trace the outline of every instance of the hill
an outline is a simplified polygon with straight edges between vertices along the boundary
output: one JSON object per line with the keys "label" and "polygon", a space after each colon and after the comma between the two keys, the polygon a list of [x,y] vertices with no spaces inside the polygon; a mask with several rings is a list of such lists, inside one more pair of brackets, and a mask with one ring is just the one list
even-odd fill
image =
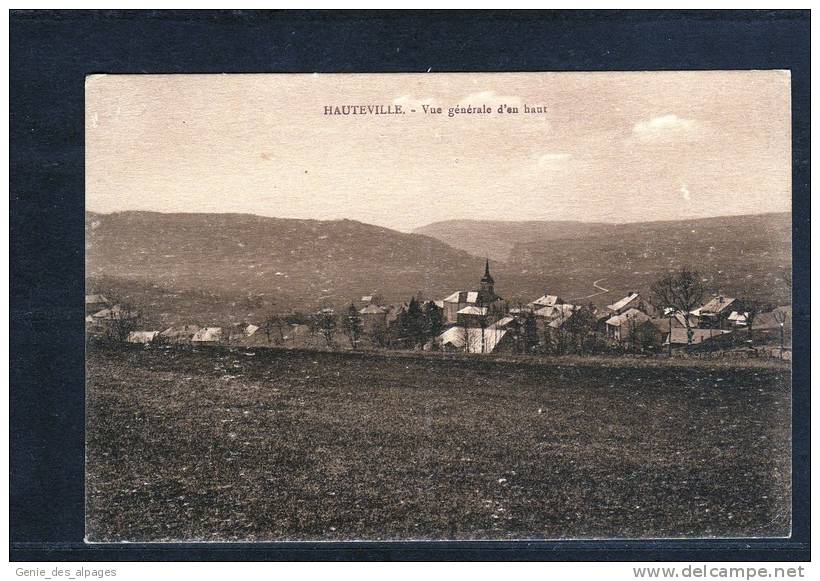
{"label": "hill", "polygon": [[[616,224],[561,222],[524,222],[520,223],[469,221],[436,223],[417,230],[438,237],[443,230],[450,232],[439,239],[453,245],[456,240],[475,240],[474,248],[480,249],[490,241],[503,241],[508,249],[505,266],[499,269],[499,280],[518,280],[522,291],[546,289],[562,295],[566,300],[606,302],[631,290],[646,292],[652,282],[669,270],[685,264],[703,273],[705,287],[711,292],[738,295],[774,302],[790,302],[790,290],[783,280],[783,272],[791,268],[791,216],[787,213],[777,213],[674,221]],[[592,297],[601,287],[611,290]]]}
{"label": "hill", "polygon": [[276,304],[277,308],[312,308],[326,304],[339,304],[378,291],[391,301],[405,300],[419,291],[430,297],[438,297],[469,280],[477,280],[483,271],[483,260],[426,236],[403,233],[350,220],[329,221],[282,219],[236,214],[169,214],[145,212],[125,212],[110,214],[88,213],[86,217],[86,242],[87,274],[93,287],[102,278],[126,283],[127,288],[145,291],[152,289],[168,298],[186,297],[207,302],[223,300],[242,301],[249,307]]}
{"label": "hill", "polygon": [[[205,324],[257,318],[266,310],[307,310],[326,305],[339,306],[376,291],[389,302],[400,302],[419,292],[426,298],[440,299],[457,289],[474,289],[483,271],[483,259],[426,235],[403,233],[350,220],[328,221],[282,219],[236,214],[174,214],[128,212],[112,214],[87,214],[87,271],[90,291],[107,293],[142,306],[164,323],[182,320]],[[484,239],[506,240],[511,246],[507,263],[491,262],[497,292],[512,303],[527,302],[547,290],[575,303],[609,304],[629,291],[647,292],[651,283],[668,270],[686,264],[701,271],[707,291],[780,303],[790,302],[790,291],[782,276],[790,267],[791,218],[787,213],[678,221],[625,224],[538,223],[462,222],[463,240],[469,239],[470,231],[483,232]]]}

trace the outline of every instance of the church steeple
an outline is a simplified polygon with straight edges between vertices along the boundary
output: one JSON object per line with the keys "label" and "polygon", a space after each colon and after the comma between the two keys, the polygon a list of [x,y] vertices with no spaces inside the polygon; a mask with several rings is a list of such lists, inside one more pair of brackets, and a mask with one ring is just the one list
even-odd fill
{"label": "church steeple", "polygon": [[495,298],[494,287],[494,280],[490,273],[489,266],[489,261],[487,257],[485,264],[485,273],[481,280],[481,295],[486,300],[492,300]]}
{"label": "church steeple", "polygon": [[489,265],[489,261],[487,257],[485,264],[485,271],[484,276],[481,280],[482,283],[486,283],[493,284],[494,280],[490,274]]}

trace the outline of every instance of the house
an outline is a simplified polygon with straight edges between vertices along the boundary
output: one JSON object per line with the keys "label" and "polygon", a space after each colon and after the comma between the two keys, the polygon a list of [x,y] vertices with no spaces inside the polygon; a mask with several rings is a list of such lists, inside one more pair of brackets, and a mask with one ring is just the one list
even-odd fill
{"label": "house", "polygon": [[478,291],[456,291],[443,300],[444,318],[446,323],[453,324],[458,322],[459,319],[458,312],[467,307],[481,307],[488,308],[494,306],[502,300],[494,291],[494,280],[490,273],[488,259],[485,263],[485,272],[480,281],[480,287]]}
{"label": "house", "polygon": [[85,314],[89,315],[102,310],[111,306],[109,300],[102,294],[85,295]]}
{"label": "house", "polygon": [[500,329],[489,327],[484,329],[455,326],[447,330],[438,337],[438,341],[441,346],[442,350],[456,352],[481,353],[491,353],[498,352],[509,346],[513,335],[506,329]]}
{"label": "house", "polygon": [[384,307],[374,304],[369,304],[358,311],[362,324],[362,329],[369,334],[378,329],[386,329],[387,325],[388,309]]}
{"label": "house", "polygon": [[465,351],[465,347],[467,340],[467,329],[463,327],[453,326],[446,330],[438,337],[438,341],[443,351]]}
{"label": "house", "polygon": [[552,306],[544,306],[534,311],[534,314],[537,318],[549,321],[556,319],[568,319],[576,309],[576,306],[564,303],[559,303]]}
{"label": "house", "polygon": [[633,346],[640,347],[641,351],[648,350],[654,350],[661,347],[669,334],[670,322],[669,318],[650,318],[645,321],[641,322],[634,326],[631,336]]}
{"label": "house", "polygon": [[133,328],[134,324],[139,316],[137,312],[129,308],[123,307],[119,305],[103,309],[85,317],[86,329],[89,334],[112,334],[119,336],[126,330]]}
{"label": "house", "polygon": [[536,311],[545,307],[553,307],[564,303],[563,299],[556,295],[545,294],[527,305],[531,310]]}
{"label": "house", "polygon": [[314,337],[309,325],[298,323],[284,323],[280,326],[273,326],[265,328],[261,327],[252,333],[248,334],[247,327],[244,336],[237,338],[236,343],[245,347],[268,347],[274,345],[283,345],[301,347],[310,345]]}
{"label": "house", "polygon": [[444,307],[444,318],[447,323],[456,323],[458,318],[458,312],[468,306],[474,306],[478,299],[478,292],[457,291],[442,300]]}
{"label": "house", "polygon": [[221,327],[204,327],[197,332],[192,338],[192,343],[201,344],[212,344],[219,343],[223,338],[223,331]]}
{"label": "house", "polygon": [[373,294],[367,295],[362,296],[360,300],[364,305],[370,305],[370,304],[382,306],[384,301],[382,295],[374,293]]}
{"label": "house", "polygon": [[91,315],[93,321],[98,322],[106,320],[125,320],[137,318],[138,314],[135,310],[117,305],[111,306],[113,307],[103,309]]}
{"label": "house", "polygon": [[782,327],[786,329],[791,329],[792,321],[792,310],[791,306],[781,306],[771,311],[758,314],[754,319],[752,325],[753,330],[778,330]]}
{"label": "house", "polygon": [[[701,328],[691,328],[692,336],[691,345],[697,345],[729,333],[731,331],[717,329]],[[671,336],[671,342],[673,347],[686,346],[688,342],[687,328],[672,328],[670,333],[664,342],[665,347],[669,345]]]}
{"label": "house", "polygon": [[548,334],[553,339],[557,339],[561,334],[564,327],[572,317],[579,307],[565,303],[558,303],[553,306],[545,306],[537,310],[533,313],[535,317],[537,330],[540,334],[544,335]]}
{"label": "house", "polygon": [[[238,323],[227,328],[227,335],[228,341],[232,343],[239,341],[241,342],[248,338],[253,336],[261,327],[252,324]],[[225,334],[223,331],[223,339]]]}
{"label": "house", "polygon": [[128,334],[126,341],[130,343],[149,344],[153,342],[157,339],[159,335],[159,331],[133,331]]}
{"label": "house", "polygon": [[300,340],[304,342],[309,341],[312,336],[311,330],[309,326],[305,324],[300,324],[291,324],[290,329],[286,335],[284,335],[284,340],[287,341],[295,342]]}
{"label": "house", "polygon": [[519,326],[519,322],[517,318],[513,316],[507,315],[490,325],[492,328],[501,329],[513,328]]}
{"label": "house", "polygon": [[764,312],[757,315],[753,320],[752,327],[755,336],[759,338],[764,338],[778,345],[782,344],[787,347],[791,346],[792,334],[792,310],[791,306],[781,306],[769,312]]}
{"label": "house", "polygon": [[487,327],[489,324],[488,318],[489,314],[489,310],[487,307],[467,306],[457,312],[457,324],[464,327],[475,327],[479,328],[483,326]]}
{"label": "house", "polygon": [[562,329],[567,322],[570,317],[558,317],[546,323],[547,328],[556,331]]}
{"label": "house", "polygon": [[170,327],[160,333],[160,337],[165,341],[172,343],[189,343],[200,329],[200,327],[193,325],[184,325],[177,327]]}
{"label": "house", "polygon": [[698,327],[700,319],[698,315],[693,313],[686,315],[680,312],[676,312],[671,315],[672,327],[687,328],[687,321],[689,327]]}
{"label": "house", "polygon": [[671,308],[665,308],[663,313],[653,317],[653,321],[665,321],[665,332],[668,333],[670,318],[672,327],[683,328],[687,327],[687,318],[688,320],[688,326],[694,328],[699,326],[699,319],[694,310],[685,316],[683,313]]}
{"label": "house", "polygon": [[744,312],[732,311],[730,315],[727,318],[728,324],[734,327],[746,327],[747,323],[748,313]]}
{"label": "house", "polygon": [[606,320],[606,333],[607,337],[615,341],[624,342],[632,339],[632,333],[639,325],[650,320],[649,316],[636,308],[631,308],[613,316]]}
{"label": "house", "polygon": [[399,318],[400,314],[406,310],[406,305],[396,306],[398,305],[388,305],[387,307],[383,307],[386,309],[386,314],[387,324],[390,325],[396,321]]}
{"label": "house", "polygon": [[740,300],[735,298],[718,295],[713,298],[697,310],[697,315],[699,319],[699,326],[705,328],[720,329],[724,329],[733,326],[729,319],[732,312],[742,313],[748,310],[745,304]]}
{"label": "house", "polygon": [[643,299],[639,293],[632,291],[630,291],[627,295],[618,301],[612,304],[607,306],[607,310],[614,315],[618,315],[623,313],[630,309],[636,309],[650,315],[654,315],[655,311],[654,307]]}

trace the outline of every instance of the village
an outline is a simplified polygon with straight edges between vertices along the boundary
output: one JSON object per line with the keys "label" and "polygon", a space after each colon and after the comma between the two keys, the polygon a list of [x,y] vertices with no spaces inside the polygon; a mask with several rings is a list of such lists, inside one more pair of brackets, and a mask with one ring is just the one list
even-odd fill
{"label": "village", "polygon": [[[655,287],[651,297],[632,291],[602,309],[592,304],[570,304],[558,295],[546,293],[526,304],[512,305],[497,294],[488,260],[476,290],[458,290],[440,300],[425,301],[417,296],[402,304],[387,304],[379,294],[366,295],[343,309],[325,308],[308,315],[296,313],[266,315],[262,320],[222,325],[181,324],[162,329],[145,330],[141,327],[142,311],[133,305],[111,301],[103,294],[86,295],[86,332],[91,340],[150,345],[228,345],[252,347],[269,346],[308,348],[391,349],[492,354],[623,354],[662,355],[704,354],[726,356],[791,358],[791,306],[775,306],[724,295],[708,295],[692,280],[691,304],[682,304]],[[682,272],[684,285],[693,273]]]}

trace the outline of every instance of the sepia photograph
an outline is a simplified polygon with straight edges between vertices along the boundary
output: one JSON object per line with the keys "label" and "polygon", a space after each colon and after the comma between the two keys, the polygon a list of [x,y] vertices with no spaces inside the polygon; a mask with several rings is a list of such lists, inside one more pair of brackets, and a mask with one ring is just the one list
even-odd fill
{"label": "sepia photograph", "polygon": [[606,72],[257,74],[96,74],[85,77],[85,538],[88,543],[199,542],[786,538],[792,533],[792,80],[789,70]]}

